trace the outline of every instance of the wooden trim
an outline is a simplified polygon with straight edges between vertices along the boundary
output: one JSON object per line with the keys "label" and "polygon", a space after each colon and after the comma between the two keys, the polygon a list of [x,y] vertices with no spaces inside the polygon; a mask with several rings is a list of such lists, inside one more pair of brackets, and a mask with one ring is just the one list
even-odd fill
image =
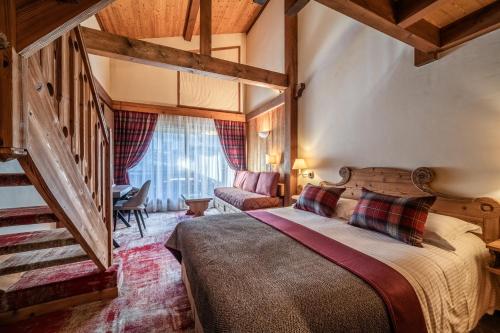
{"label": "wooden trim", "polygon": [[113,287],[102,290],[69,297],[35,305],[6,312],[0,313],[0,322],[1,324],[16,322],[60,310],[65,310],[71,307],[92,302],[112,299],[118,297],[118,287]]}
{"label": "wooden trim", "polygon": [[222,120],[228,120],[232,121],[245,122],[245,115],[240,113],[198,108],[179,106],[169,106],[149,104],[121,101],[113,101],[113,110],[118,111],[126,111],[137,112],[152,113],[184,116],[206,118]]}
{"label": "wooden trim", "polygon": [[259,68],[215,58],[205,55],[197,54],[190,52],[156,44],[112,34],[88,28],[82,28],[88,52],[94,54],[142,64],[182,71],[228,80],[235,80],[244,83],[275,89],[285,89],[288,85],[288,78],[286,74],[271,71]]}
{"label": "wooden trim", "polygon": [[17,51],[24,56],[28,56],[54,41],[54,40],[75,27],[80,23],[92,16],[112,2],[114,0],[90,0],[68,1],[47,0],[45,1],[30,1],[25,5],[17,8]]}
{"label": "wooden trim", "polygon": [[[0,147],[9,150],[15,149],[16,150],[25,148],[24,128],[22,125],[24,114],[22,106],[22,73],[21,75],[22,60],[18,55],[16,51],[16,9],[14,0],[5,0],[0,3],[0,31],[3,35],[0,38]],[[4,156],[5,160],[11,156]]]}
{"label": "wooden trim", "polygon": [[500,28],[500,2],[497,1],[441,29],[441,46],[443,50],[455,47],[473,39]]}
{"label": "wooden trim", "polygon": [[191,41],[194,31],[195,26],[198,16],[200,9],[200,0],[190,0],[187,12],[183,33],[183,38],[187,41]]}
{"label": "wooden trim", "polygon": [[109,108],[112,108],[113,107],[113,103],[112,99],[108,93],[98,80],[98,79],[94,77],[94,81],[97,93],[101,101],[105,103]]}
{"label": "wooden trim", "polygon": [[[92,70],[87,52],[81,52],[81,55],[85,69],[86,73],[88,73],[88,79],[90,83],[90,88],[93,99],[95,103],[95,107],[98,117],[99,122],[103,128],[103,132],[106,143],[109,144],[109,136],[108,127],[104,115],[104,111],[101,106],[99,102],[99,96],[97,93],[96,85],[94,81],[94,75],[92,74]],[[76,38],[79,45],[82,50],[86,50],[85,42],[84,41],[79,27],[74,29]]]}
{"label": "wooden trim", "polygon": [[[224,50],[237,49],[238,53],[238,63],[241,63],[241,46],[228,46],[226,47],[212,48],[212,52],[215,51]],[[177,71],[177,106],[188,106],[180,103],[180,94],[181,96],[180,89],[180,73],[181,72]],[[241,96],[241,89],[242,85],[239,81],[238,86],[238,107],[237,112],[241,112],[241,107],[242,103]],[[189,50],[192,52],[197,53],[200,51],[198,50]]]}
{"label": "wooden trim", "polygon": [[253,119],[278,107],[281,106],[285,103],[285,95],[286,94],[282,93],[269,101],[248,113],[246,115],[246,120],[247,122]]}
{"label": "wooden trim", "polygon": [[391,1],[387,0],[382,1],[376,0],[315,0],[328,7],[354,19],[416,48],[427,53],[437,51],[440,45],[436,43],[436,39],[429,39],[427,31],[421,31],[419,27],[413,27],[412,31],[408,31],[396,24],[395,14],[392,11]]}
{"label": "wooden trim", "polygon": [[200,2],[200,54],[204,55],[211,56],[212,42],[212,0],[204,0]]}
{"label": "wooden trim", "polygon": [[289,3],[285,9],[285,15],[289,16],[293,16],[298,14],[309,2],[311,0],[294,0]]}
{"label": "wooden trim", "polygon": [[421,20],[427,15],[440,7],[451,0],[407,0],[405,1],[399,1],[395,3],[398,20],[398,25],[404,28],[407,28]]}
{"label": "wooden trim", "polygon": [[[283,166],[285,177],[285,188],[284,205],[288,206],[292,195],[294,195],[297,189],[297,174],[296,170],[292,170],[293,161],[297,158],[298,152],[298,141],[297,137],[298,125],[298,102],[295,96],[295,90],[298,80],[298,20],[297,16],[285,16],[285,68],[289,78],[288,87],[284,93],[285,121],[285,146]],[[293,0],[285,0],[285,8],[287,8]]]}

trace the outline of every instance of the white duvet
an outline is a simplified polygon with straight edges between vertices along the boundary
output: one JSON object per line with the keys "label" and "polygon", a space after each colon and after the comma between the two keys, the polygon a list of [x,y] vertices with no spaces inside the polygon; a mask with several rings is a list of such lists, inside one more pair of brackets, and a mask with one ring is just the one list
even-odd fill
{"label": "white duvet", "polygon": [[478,321],[484,313],[493,311],[495,304],[495,293],[492,278],[486,268],[489,255],[484,242],[476,235],[468,233],[449,243],[455,247],[456,251],[448,251],[435,246],[426,244],[421,248],[408,245],[379,233],[348,225],[345,220],[334,218],[328,218],[300,210],[287,207],[268,210],[269,212],[307,227],[359,251],[371,256],[395,269],[405,277],[414,288],[421,304],[427,327],[429,332],[467,332],[474,328]]}

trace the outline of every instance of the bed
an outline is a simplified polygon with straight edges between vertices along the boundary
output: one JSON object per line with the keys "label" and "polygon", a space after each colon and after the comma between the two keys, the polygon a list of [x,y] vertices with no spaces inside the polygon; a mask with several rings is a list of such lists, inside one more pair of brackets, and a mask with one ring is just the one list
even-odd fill
{"label": "bed", "polygon": [[[450,216],[478,225],[482,228],[482,236],[466,233],[450,241],[454,251],[425,242],[423,248],[410,246],[383,234],[349,225],[341,218],[328,218],[289,207],[220,216],[209,216],[179,224],[166,245],[182,263],[183,280],[186,286],[195,318],[197,332],[364,332],[466,332],[474,328],[481,316],[496,308],[498,282],[488,273],[486,266],[490,257],[484,243],[499,238],[500,205],[491,198],[459,198],[435,192],[431,187],[433,172],[428,168],[419,168],[412,172],[393,168],[341,168],[341,182],[322,184],[347,188],[342,197],[357,199],[363,187],[384,194],[404,196],[438,196],[432,208],[434,213]],[[314,248],[318,244],[325,244],[326,251],[333,249],[338,258],[335,264],[322,252]],[[298,235],[311,233],[315,241],[306,243]]]}

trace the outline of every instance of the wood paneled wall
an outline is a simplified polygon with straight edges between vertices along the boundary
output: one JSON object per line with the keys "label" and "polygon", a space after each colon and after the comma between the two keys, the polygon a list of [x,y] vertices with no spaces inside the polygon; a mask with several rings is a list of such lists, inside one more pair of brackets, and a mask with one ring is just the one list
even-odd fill
{"label": "wood paneled wall", "polygon": [[[248,169],[251,171],[280,171],[282,181],[284,176],[283,167],[285,144],[285,120],[284,105],[274,109],[248,121],[247,126],[247,134],[248,138],[247,143]],[[271,166],[265,164],[265,154],[276,155],[278,160],[278,165]],[[258,137],[258,131],[270,130],[269,136],[265,139]]]}

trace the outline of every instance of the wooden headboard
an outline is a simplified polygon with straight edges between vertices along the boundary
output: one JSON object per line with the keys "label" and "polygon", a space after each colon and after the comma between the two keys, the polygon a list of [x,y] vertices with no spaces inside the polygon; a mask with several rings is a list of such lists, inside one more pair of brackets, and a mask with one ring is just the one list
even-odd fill
{"label": "wooden headboard", "polygon": [[477,198],[469,198],[452,196],[434,191],[430,185],[434,178],[434,171],[430,168],[422,167],[411,171],[402,169],[373,167],[359,169],[348,167],[342,167],[339,172],[342,180],[336,183],[324,181],[320,184],[324,186],[346,187],[346,190],[342,196],[347,198],[358,199],[363,187],[375,192],[398,196],[426,196],[433,195],[438,198],[431,209],[432,212],[455,217],[481,226],[483,230],[483,238],[486,243],[500,238],[500,204],[494,199],[485,197]]}

